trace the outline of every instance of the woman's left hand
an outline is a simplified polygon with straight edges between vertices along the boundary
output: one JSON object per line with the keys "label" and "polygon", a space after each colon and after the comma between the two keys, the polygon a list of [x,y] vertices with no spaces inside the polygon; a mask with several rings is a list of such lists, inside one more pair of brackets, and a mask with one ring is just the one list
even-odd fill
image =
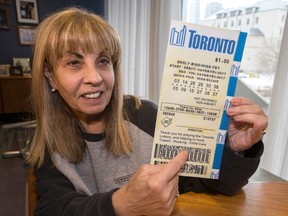
{"label": "woman's left hand", "polygon": [[233,107],[227,109],[227,113],[230,117],[230,123],[229,121],[228,131],[229,145],[232,151],[239,152],[247,150],[260,140],[262,136],[268,125],[268,119],[263,110],[255,102],[245,98],[236,97],[231,99],[231,103]]}

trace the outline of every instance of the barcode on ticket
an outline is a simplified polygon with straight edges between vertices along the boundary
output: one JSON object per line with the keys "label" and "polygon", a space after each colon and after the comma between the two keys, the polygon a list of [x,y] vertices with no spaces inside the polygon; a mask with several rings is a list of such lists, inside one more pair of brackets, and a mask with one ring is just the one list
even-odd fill
{"label": "barcode on ticket", "polygon": [[212,151],[209,149],[198,148],[192,147],[179,146],[175,146],[160,144],[156,144],[155,153],[154,158],[161,159],[165,159],[169,160],[173,158],[181,151],[186,150],[188,153],[188,157],[187,161],[191,162],[200,163],[204,163],[209,164],[212,155]]}
{"label": "barcode on ticket", "polygon": [[[208,166],[205,164],[209,164],[212,156],[212,151],[209,149],[198,148],[192,147],[178,146],[174,146],[162,144],[156,144],[155,147],[154,163],[155,165],[168,163],[168,161],[175,157],[180,151],[186,150],[188,153],[188,157],[187,162],[189,162],[185,164],[180,171],[180,173],[188,175],[191,174],[202,175],[206,175],[208,170]],[[193,164],[193,163],[197,163],[197,164]]]}
{"label": "barcode on ticket", "polygon": [[[202,165],[185,164],[181,169],[180,172],[186,174],[192,174],[201,175],[205,175],[207,174],[208,166]],[[165,164],[169,162],[155,160],[154,163],[155,165],[160,164]]]}

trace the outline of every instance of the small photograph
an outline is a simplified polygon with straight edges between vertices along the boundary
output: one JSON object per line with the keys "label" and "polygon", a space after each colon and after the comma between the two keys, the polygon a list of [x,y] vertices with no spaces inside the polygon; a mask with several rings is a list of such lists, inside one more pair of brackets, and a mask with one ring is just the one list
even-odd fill
{"label": "small photograph", "polygon": [[11,65],[7,64],[8,65],[5,64],[1,64],[0,67],[0,77],[7,76],[11,75],[9,74],[9,70]]}
{"label": "small photograph", "polygon": [[17,16],[18,22],[23,23],[32,23],[37,24],[39,23],[38,14],[37,1],[35,0],[16,0],[16,4]]}
{"label": "small photograph", "polygon": [[23,74],[22,67],[20,66],[12,66],[10,67],[10,71],[9,71],[11,76],[23,76]]}
{"label": "small photograph", "polygon": [[10,28],[8,12],[8,9],[0,8],[0,31],[1,29],[4,30],[9,30]]}
{"label": "small photograph", "polygon": [[34,45],[35,43],[35,37],[36,31],[35,33],[35,28],[31,26],[17,26],[18,30],[18,33],[19,45]]}
{"label": "small photograph", "polygon": [[30,62],[30,58],[13,58],[13,66],[16,67],[21,67],[22,69],[22,75],[31,75],[31,69]]}

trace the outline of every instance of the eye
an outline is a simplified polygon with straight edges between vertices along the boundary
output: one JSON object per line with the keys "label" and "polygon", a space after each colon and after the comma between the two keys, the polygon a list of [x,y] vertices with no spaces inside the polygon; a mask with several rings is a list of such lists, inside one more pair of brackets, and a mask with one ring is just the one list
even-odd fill
{"label": "eye", "polygon": [[78,60],[70,60],[69,62],[68,60],[68,65],[74,67],[79,67],[81,64],[82,63]]}
{"label": "eye", "polygon": [[103,65],[108,65],[110,63],[110,59],[109,59],[105,57],[101,57],[98,62],[98,64]]}
{"label": "eye", "polygon": [[102,64],[106,64],[104,65],[109,64],[109,61],[107,59],[103,59],[99,62]]}
{"label": "eye", "polygon": [[110,58],[106,57],[100,57],[97,62],[97,65],[101,67],[111,66],[110,65],[111,61]]}

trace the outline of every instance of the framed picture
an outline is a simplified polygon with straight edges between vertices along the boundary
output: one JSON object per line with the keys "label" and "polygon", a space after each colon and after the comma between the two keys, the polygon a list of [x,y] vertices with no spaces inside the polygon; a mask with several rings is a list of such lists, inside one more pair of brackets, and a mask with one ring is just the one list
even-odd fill
{"label": "framed picture", "polygon": [[0,0],[0,4],[12,4],[12,0]]}
{"label": "framed picture", "polygon": [[33,45],[35,42],[35,28],[31,26],[17,26],[18,32],[19,45]]}
{"label": "framed picture", "polygon": [[31,75],[31,69],[30,62],[30,58],[13,58],[13,66],[16,67],[21,67],[22,69],[22,75]]}
{"label": "framed picture", "polygon": [[20,66],[12,66],[10,67],[10,71],[9,71],[11,76],[23,76],[23,74],[22,67]]}
{"label": "framed picture", "polygon": [[8,9],[0,8],[0,29],[7,30],[11,29],[10,28],[9,18],[8,13]]}
{"label": "framed picture", "polygon": [[9,76],[10,74],[9,73],[10,65],[9,64],[7,65],[2,65],[4,64],[0,65],[0,77],[3,76]]}
{"label": "framed picture", "polygon": [[39,24],[38,13],[37,1],[35,0],[16,0],[16,6],[17,16],[18,22],[22,23],[26,23]]}

